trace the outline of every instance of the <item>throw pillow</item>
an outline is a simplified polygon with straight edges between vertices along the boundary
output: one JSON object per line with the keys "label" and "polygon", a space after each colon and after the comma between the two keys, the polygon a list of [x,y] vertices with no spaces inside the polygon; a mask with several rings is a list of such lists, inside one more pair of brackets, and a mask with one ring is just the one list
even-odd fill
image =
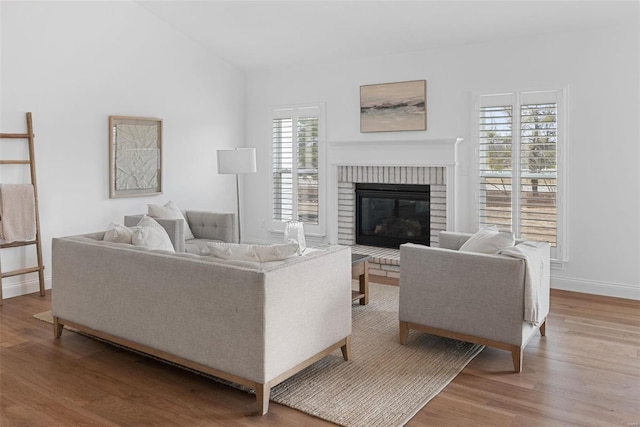
{"label": "throw pillow", "polygon": [[230,243],[208,243],[211,253],[211,255],[221,259],[265,262],[283,260],[298,253],[298,243],[267,245],[254,245]]}
{"label": "throw pillow", "polygon": [[129,228],[119,223],[111,222],[104,234],[103,240],[116,243],[121,243],[132,244],[132,237],[133,231]]}
{"label": "throw pillow", "polygon": [[170,201],[163,206],[158,205],[154,204],[148,204],[148,215],[155,218],[164,219],[184,219],[184,230],[185,240],[190,240],[195,238],[189,226],[185,217],[182,212],[174,202]]}
{"label": "throw pillow", "polygon": [[136,227],[133,227],[132,239],[132,243],[137,246],[142,246],[152,250],[163,250],[172,252],[176,252],[171,242],[170,238],[165,229],[152,218],[146,215],[145,214]]}
{"label": "throw pillow", "polygon": [[495,254],[506,247],[514,246],[515,242],[515,238],[513,233],[499,232],[495,226],[481,229],[473,235],[460,247],[460,251],[472,252],[490,254]]}

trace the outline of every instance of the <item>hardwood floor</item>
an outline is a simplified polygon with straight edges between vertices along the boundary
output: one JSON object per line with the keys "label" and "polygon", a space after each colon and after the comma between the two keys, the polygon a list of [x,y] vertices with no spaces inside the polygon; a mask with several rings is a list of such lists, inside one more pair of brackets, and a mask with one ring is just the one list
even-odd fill
{"label": "hardwood floor", "polygon": [[[53,339],[52,325],[33,319],[33,314],[50,309],[50,291],[44,298],[34,294],[5,300],[0,310],[0,426],[139,426],[323,426],[332,424],[272,402],[267,416],[245,416],[254,406],[254,396],[194,374],[65,330],[62,341]],[[535,337],[525,349],[523,373],[511,373],[511,353],[487,348],[476,357],[450,385],[430,402],[409,422],[408,426],[562,426],[571,425],[640,427],[640,302],[552,290],[551,310],[545,338]]]}

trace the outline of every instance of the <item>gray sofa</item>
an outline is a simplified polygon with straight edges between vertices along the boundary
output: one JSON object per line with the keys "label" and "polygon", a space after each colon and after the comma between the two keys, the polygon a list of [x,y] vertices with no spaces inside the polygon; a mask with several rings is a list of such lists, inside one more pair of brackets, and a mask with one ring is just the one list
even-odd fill
{"label": "gray sofa", "polygon": [[[523,349],[538,330],[545,336],[546,318],[549,307],[549,279],[544,280],[540,295],[541,314],[544,319],[538,326],[525,321],[525,260],[512,257],[457,251],[471,235],[463,233],[441,232],[439,236],[439,248],[408,244],[400,245],[400,285],[399,304],[400,342],[405,345],[410,329],[503,349],[511,352],[515,371],[520,372],[522,368]],[[541,256],[549,258],[549,244],[545,244],[540,248]]]}
{"label": "gray sofa", "polygon": [[349,360],[351,327],[351,279],[350,248],[334,246],[278,261],[263,263],[228,261],[182,253],[155,251],[126,244],[101,241],[105,232],[52,239],[52,308],[55,336],[60,337],[64,324],[101,338],[255,389],[259,414],[267,413],[270,389],[292,375],[339,348],[345,360]]}
{"label": "gray sofa", "polygon": [[[237,242],[237,233],[235,230],[235,214],[192,210],[186,210],[184,215],[195,239],[185,240],[184,228],[182,219],[167,219],[153,218],[167,231],[176,252],[184,252],[202,255],[208,255],[209,251],[207,247],[207,243],[216,241],[221,242]],[[124,217],[124,226],[131,227],[137,225],[143,215],[128,215]]]}

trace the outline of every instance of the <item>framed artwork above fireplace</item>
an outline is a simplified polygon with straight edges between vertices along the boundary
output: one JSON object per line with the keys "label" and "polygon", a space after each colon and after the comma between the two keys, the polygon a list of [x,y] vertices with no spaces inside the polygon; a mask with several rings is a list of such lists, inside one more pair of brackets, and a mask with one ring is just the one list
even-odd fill
{"label": "framed artwork above fireplace", "polygon": [[360,87],[360,125],[362,133],[373,132],[414,131],[423,131],[427,129],[426,114],[426,80],[411,81],[381,84],[364,85]]}

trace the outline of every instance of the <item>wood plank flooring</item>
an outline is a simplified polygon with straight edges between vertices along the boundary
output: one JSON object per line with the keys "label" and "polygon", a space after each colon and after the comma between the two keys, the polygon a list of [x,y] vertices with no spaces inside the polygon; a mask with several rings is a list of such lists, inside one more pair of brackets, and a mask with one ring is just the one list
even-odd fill
{"label": "wood plank flooring", "polygon": [[[0,310],[0,426],[254,426],[324,426],[332,424],[271,402],[269,413],[264,417],[244,415],[253,410],[254,396],[194,374],[80,335],[64,331],[62,341],[53,339],[52,325],[33,319],[33,314],[50,309],[50,291],[43,297],[33,294],[5,300]],[[470,363],[460,375],[409,422],[408,426],[640,426],[640,302],[553,290],[546,338],[535,337],[525,350],[523,373],[512,374],[511,356],[508,352],[487,348]]]}

